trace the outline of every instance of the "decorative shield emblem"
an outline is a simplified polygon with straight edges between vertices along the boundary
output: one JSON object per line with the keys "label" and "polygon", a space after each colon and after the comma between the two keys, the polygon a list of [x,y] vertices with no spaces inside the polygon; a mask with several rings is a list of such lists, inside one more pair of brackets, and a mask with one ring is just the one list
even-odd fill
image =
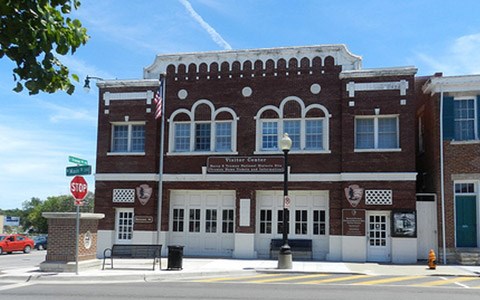
{"label": "decorative shield emblem", "polygon": [[350,186],[344,189],[346,198],[348,200],[352,207],[356,207],[358,205],[362,198],[364,189],[359,187],[358,185],[350,185]]}
{"label": "decorative shield emblem", "polygon": [[153,189],[147,184],[143,184],[137,187],[136,186],[136,190],[137,196],[141,204],[144,205],[148,202],[152,194]]}

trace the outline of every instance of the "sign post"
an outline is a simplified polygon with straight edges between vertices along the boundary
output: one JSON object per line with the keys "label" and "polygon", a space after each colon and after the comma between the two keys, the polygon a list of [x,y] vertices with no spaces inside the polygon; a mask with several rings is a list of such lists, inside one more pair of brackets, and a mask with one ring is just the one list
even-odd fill
{"label": "sign post", "polygon": [[70,184],[70,190],[75,200],[76,212],[76,255],[75,253],[76,261],[76,275],[78,275],[78,267],[79,245],[79,239],[80,217],[80,208],[84,203],[83,201],[86,196],[88,192],[88,186],[86,180],[81,176],[75,176],[72,180]]}

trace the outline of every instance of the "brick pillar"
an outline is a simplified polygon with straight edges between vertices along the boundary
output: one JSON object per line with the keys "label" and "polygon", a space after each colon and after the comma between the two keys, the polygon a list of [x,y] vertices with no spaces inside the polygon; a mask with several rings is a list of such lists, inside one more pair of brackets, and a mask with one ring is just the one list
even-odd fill
{"label": "brick pillar", "polygon": [[[48,245],[46,259],[40,266],[41,271],[71,272],[75,271],[76,257],[75,259],[76,247],[76,212],[46,212],[41,215],[48,219]],[[78,245],[79,245],[79,255],[78,259],[80,268],[81,261],[83,266],[100,265],[96,259],[98,221],[104,217],[104,214],[87,213],[80,213],[80,221]]]}

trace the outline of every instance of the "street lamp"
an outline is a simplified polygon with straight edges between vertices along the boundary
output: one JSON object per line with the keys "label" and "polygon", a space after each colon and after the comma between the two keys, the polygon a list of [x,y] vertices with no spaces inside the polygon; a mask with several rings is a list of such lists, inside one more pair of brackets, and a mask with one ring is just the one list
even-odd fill
{"label": "street lamp", "polygon": [[84,87],[83,86],[84,90],[84,91],[88,93],[90,90],[90,79],[103,80],[105,79],[102,78],[93,76],[89,76],[87,75],[85,80]]}
{"label": "street lamp", "polygon": [[292,254],[290,246],[288,244],[288,218],[289,212],[287,206],[289,201],[288,194],[288,152],[290,151],[292,144],[292,140],[289,138],[288,133],[284,133],[284,134],[279,144],[281,149],[284,153],[284,188],[283,211],[283,244],[280,248],[278,259],[278,269],[292,269]]}

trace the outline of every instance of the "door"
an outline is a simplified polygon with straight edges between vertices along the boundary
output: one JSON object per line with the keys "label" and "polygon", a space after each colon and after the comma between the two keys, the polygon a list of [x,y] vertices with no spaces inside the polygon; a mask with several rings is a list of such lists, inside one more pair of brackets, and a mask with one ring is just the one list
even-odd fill
{"label": "door", "polygon": [[134,208],[116,208],[116,218],[115,223],[116,221],[115,244],[127,244],[131,243],[133,236],[134,212]]}
{"label": "door", "polygon": [[429,250],[432,249],[438,254],[437,244],[437,219],[436,200],[434,195],[429,195],[427,196],[417,196],[417,200],[416,204],[417,214],[417,259],[422,260],[427,260],[428,258]]}
{"label": "door", "polygon": [[391,260],[390,229],[390,212],[386,212],[368,211],[367,214],[367,260],[377,262],[388,262]]}
{"label": "door", "polygon": [[455,200],[456,232],[456,247],[477,247],[477,236],[476,207],[476,196],[456,196]]}

